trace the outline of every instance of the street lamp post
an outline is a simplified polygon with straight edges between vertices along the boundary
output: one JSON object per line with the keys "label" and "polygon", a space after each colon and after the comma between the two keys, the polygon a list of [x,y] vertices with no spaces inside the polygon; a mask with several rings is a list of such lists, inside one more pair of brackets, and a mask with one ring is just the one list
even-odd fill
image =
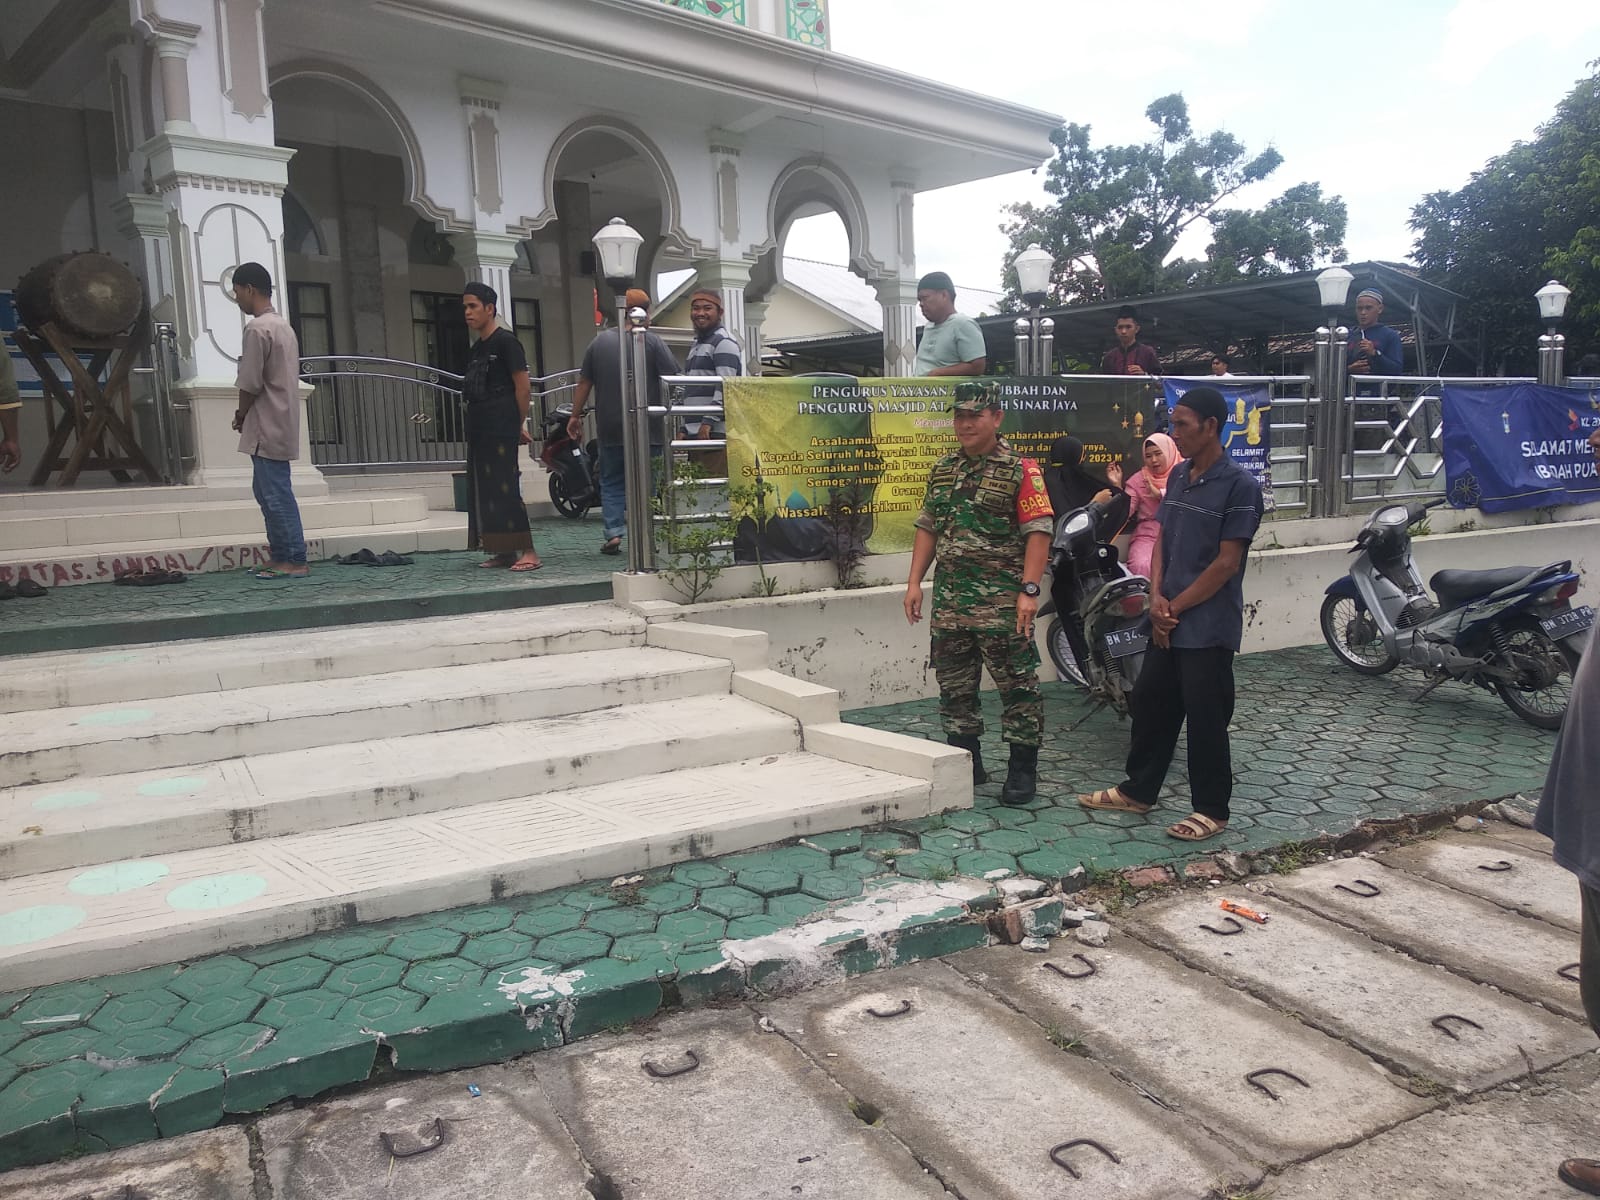
{"label": "street lamp post", "polygon": [[626,294],[634,284],[643,237],[620,217],[614,217],[593,238],[602,273],[614,291],[619,352],[619,384],[623,392],[625,505],[627,528],[627,573],[636,574],[654,569],[654,531],[649,499],[648,403],[645,372],[636,368],[631,350]]}
{"label": "street lamp post", "polygon": [[1547,327],[1546,331],[1538,340],[1538,382],[1548,386],[1560,386],[1564,377],[1564,336],[1557,331],[1557,326],[1564,314],[1571,291],[1555,280],[1551,280],[1535,293],[1541,316]]}
{"label": "street lamp post", "polygon": [[1014,327],[1017,362],[1018,375],[1043,375],[1051,373],[1053,365],[1053,321],[1040,315],[1047,293],[1054,260],[1038,243],[1032,243],[1014,259],[1021,296],[1031,309],[1029,318],[1019,318]]}
{"label": "street lamp post", "polygon": [[1350,270],[1334,265],[1320,273],[1316,279],[1321,307],[1324,311],[1324,323],[1315,333],[1316,354],[1314,371],[1319,403],[1312,463],[1317,473],[1317,503],[1313,510],[1314,515],[1324,517],[1338,516],[1340,511],[1346,449],[1353,434],[1353,405],[1346,405],[1346,349],[1349,330],[1338,322],[1354,278]]}

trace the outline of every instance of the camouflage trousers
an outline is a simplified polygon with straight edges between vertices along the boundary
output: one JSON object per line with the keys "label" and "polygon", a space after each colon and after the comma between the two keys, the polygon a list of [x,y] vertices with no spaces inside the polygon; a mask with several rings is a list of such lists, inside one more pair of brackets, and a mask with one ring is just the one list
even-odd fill
{"label": "camouflage trousers", "polygon": [[1026,747],[1038,747],[1042,739],[1043,707],[1037,671],[1040,662],[1034,641],[1013,632],[960,629],[932,631],[930,660],[940,689],[940,714],[946,736],[979,736],[985,731],[978,700],[981,671],[985,664],[996,684],[1002,705],[1002,738],[1008,743]]}

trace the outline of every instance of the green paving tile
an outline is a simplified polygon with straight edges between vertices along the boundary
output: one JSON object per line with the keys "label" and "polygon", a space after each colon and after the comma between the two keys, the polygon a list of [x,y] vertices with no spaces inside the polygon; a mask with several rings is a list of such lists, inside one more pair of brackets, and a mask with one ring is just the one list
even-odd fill
{"label": "green paving tile", "polygon": [[327,992],[341,993],[348,997],[382,989],[397,984],[409,965],[406,960],[386,955],[375,955],[339,964],[330,974],[320,990]]}
{"label": "green paving tile", "polygon": [[592,913],[585,919],[584,928],[615,937],[652,931],[655,927],[659,916],[654,910],[638,906],[627,906]]}
{"label": "green paving tile", "polygon": [[112,1060],[162,1059],[173,1056],[190,1042],[190,1036],[164,1026],[134,1030],[114,1037],[105,1044],[102,1052]]}
{"label": "green paving tile", "polygon": [[92,1136],[113,1149],[153,1139],[159,1135],[151,1100],[181,1068],[174,1064],[152,1064],[104,1072],[100,1078],[84,1085],[80,1104],[74,1116],[79,1130]]}
{"label": "green paving tile", "polygon": [[264,1003],[261,993],[245,988],[234,990],[217,990],[190,1003],[171,1020],[170,1027],[193,1036],[201,1036],[245,1022]]}
{"label": "green paving tile", "polygon": [[465,940],[465,935],[451,928],[438,925],[431,925],[426,928],[413,930],[399,935],[392,939],[386,951],[388,955],[413,963],[434,958],[441,958],[454,955]]}
{"label": "green paving tile", "polygon": [[[89,986],[101,989],[113,996],[131,992],[161,989],[182,970],[180,963],[147,968],[121,975],[107,976],[85,981]],[[6,1008],[4,998],[0,998],[0,1013],[4,1013]]]}
{"label": "green paving tile", "polygon": [[380,927],[375,929],[351,930],[315,939],[308,952],[334,963],[344,963],[371,956],[382,951],[390,939],[390,934]]}
{"label": "green paving tile", "polygon": [[674,963],[677,971],[675,985],[682,1003],[691,1007],[722,1000],[736,999],[743,994],[746,982],[742,965],[724,960],[719,950],[706,950],[678,956]]}
{"label": "green paving tile", "polygon": [[610,937],[597,931],[587,930],[576,930],[558,934],[540,941],[536,947],[536,953],[541,957],[566,967],[589,959],[603,957],[608,951],[612,941]]}
{"label": "green paving tile", "polygon": [[508,929],[517,914],[512,908],[503,906],[488,906],[476,908],[456,910],[439,914],[439,924],[473,937],[490,934]]}
{"label": "green paving tile", "polygon": [[809,895],[801,894],[791,894],[769,898],[767,902],[767,915],[787,925],[795,924],[805,917],[828,907],[828,902]]}
{"label": "green paving tile", "polygon": [[987,832],[996,828],[996,823],[990,815],[980,810],[964,810],[947,815],[946,828],[954,832],[975,834]]}
{"label": "green paving tile", "polygon": [[430,960],[414,965],[406,972],[402,981],[403,987],[422,996],[432,996],[457,987],[474,987],[484,978],[485,968],[467,959],[455,957]]}
{"label": "green paving tile", "polygon": [[809,836],[805,839],[808,844],[828,853],[852,851],[860,847],[862,830],[848,830]]}
{"label": "green paving tile", "polygon": [[646,960],[630,965],[609,959],[586,965],[582,978],[574,980],[565,1027],[566,1038],[573,1040],[610,1028],[616,1028],[653,1015],[661,1007],[663,995],[657,975],[670,970],[670,962]]}
{"label": "green paving tile", "polygon": [[566,893],[560,898],[560,904],[584,915],[615,907],[619,904],[619,900],[614,896],[598,890],[579,890]]}
{"label": "green paving tile", "polygon": [[774,869],[793,872],[800,874],[829,869],[832,852],[797,845],[781,848],[771,854],[771,865]]}
{"label": "green paving tile", "polygon": [[610,948],[609,957],[622,962],[632,963],[665,956],[670,957],[678,952],[684,944],[681,940],[656,932],[627,935],[616,939]]}
{"label": "green paving tile", "polygon": [[[215,1066],[242,1055],[263,1044],[275,1035],[275,1030],[259,1023],[245,1023],[193,1039],[174,1058],[181,1064],[198,1068]],[[315,1016],[307,1016],[304,1020],[315,1020]]]}
{"label": "green paving tile", "polygon": [[953,877],[957,872],[955,859],[951,856],[923,850],[915,853],[898,856],[895,861],[897,874],[907,878],[927,880],[945,880]]}
{"label": "green paving tile", "polygon": [[369,1076],[377,1053],[377,1037],[340,1021],[310,1020],[297,1022],[257,1050],[226,1061],[223,1106],[225,1112],[240,1113],[257,1112],[287,1097],[310,1098],[330,1088],[362,1081]]}
{"label": "green paving tile", "polygon": [[714,941],[722,937],[727,927],[727,921],[719,915],[705,910],[691,910],[665,914],[656,925],[656,935],[687,945]]}
{"label": "green paving tile", "polygon": [[67,1025],[89,1021],[108,996],[104,987],[83,983],[72,983],[39,989],[18,1007],[9,1019],[11,1027],[25,1031],[47,1029],[56,1024]]}
{"label": "green paving tile", "polygon": [[695,887],[683,882],[665,881],[640,889],[640,896],[643,906],[652,911],[663,914],[675,912],[692,907],[695,902],[697,892]]}
{"label": "green paving tile", "polygon": [[777,867],[757,867],[739,871],[736,876],[736,882],[739,887],[766,897],[799,891],[800,873]]}
{"label": "green paving tile", "polygon": [[841,900],[860,895],[864,888],[860,875],[843,871],[827,871],[804,876],[801,881],[801,890],[820,899],[831,901]]}
{"label": "green paving tile", "polygon": [[16,1045],[7,1052],[7,1058],[21,1067],[40,1067],[67,1059],[80,1058],[97,1049],[110,1040],[107,1035],[97,1030],[79,1027],[39,1034]]}
{"label": "green paving tile", "polygon": [[291,993],[267,999],[256,1012],[256,1021],[276,1028],[284,1028],[299,1020],[332,1018],[343,1005],[355,993],[318,988],[302,992]]}
{"label": "green paving tile", "polygon": [[260,968],[246,985],[252,990],[268,996],[310,989],[319,986],[333,970],[332,964],[325,960],[308,955],[301,955]]}
{"label": "green paving tile", "polygon": [[900,851],[915,848],[915,838],[888,831],[866,833],[862,839],[862,851],[867,854],[892,855]]}
{"label": "green paving tile", "polygon": [[700,908],[716,916],[732,920],[764,912],[764,902],[762,896],[742,888],[729,886],[710,889],[701,893]]}
{"label": "green paving tile", "polygon": [[222,1119],[225,1078],[221,1070],[182,1066],[153,1103],[153,1113],[160,1136],[169,1138],[210,1128]]}
{"label": "green paving tile", "polygon": [[583,914],[572,908],[562,905],[555,905],[520,914],[514,920],[512,929],[537,939],[577,929],[583,923]]}
{"label": "green paving tile", "polygon": [[386,1039],[398,1069],[408,1071],[448,1071],[561,1045],[562,1031],[554,1006],[526,1013],[496,987],[486,984],[445,992],[428,1000],[411,1018],[407,1031],[390,1033]]}
{"label": "green paving tile", "polygon": [[983,850],[995,851],[1012,856],[1032,851],[1039,848],[1039,841],[1032,834],[1016,829],[1001,829],[991,832],[979,834],[976,839],[978,847]]}
{"label": "green paving tile", "polygon": [[1006,871],[1013,875],[1020,873],[1014,856],[996,851],[979,850],[959,856],[955,861],[955,867],[959,874],[976,878],[982,878],[994,871]]}
{"label": "green paving tile", "polygon": [[785,927],[783,922],[763,914],[739,917],[728,923],[727,936],[733,940],[763,937],[776,932]]}
{"label": "green paving tile", "polygon": [[714,864],[702,861],[681,864],[673,869],[672,876],[674,881],[699,889],[711,888],[727,884],[732,877],[730,872]]}
{"label": "green paving tile", "polygon": [[356,1024],[360,1027],[384,1032],[410,1028],[414,1023],[413,1018],[429,995],[395,986],[349,999],[339,1010],[336,1019]]}
{"label": "green paving tile", "polygon": [[21,1072],[21,1068],[6,1058],[0,1056],[0,1092],[4,1090]]}
{"label": "green paving tile", "polygon": [[533,956],[534,938],[512,929],[506,929],[469,938],[461,951],[461,956],[487,969],[509,966]]}
{"label": "green paving tile", "polygon": [[852,874],[860,878],[866,878],[882,874],[886,869],[882,861],[868,856],[862,853],[848,853],[835,856],[832,862],[832,870],[836,873]]}
{"label": "green paving tile", "polygon": [[71,1150],[77,1138],[71,1114],[84,1085],[102,1073],[80,1059],[45,1067],[19,1075],[0,1095],[0,1170],[54,1159]]}

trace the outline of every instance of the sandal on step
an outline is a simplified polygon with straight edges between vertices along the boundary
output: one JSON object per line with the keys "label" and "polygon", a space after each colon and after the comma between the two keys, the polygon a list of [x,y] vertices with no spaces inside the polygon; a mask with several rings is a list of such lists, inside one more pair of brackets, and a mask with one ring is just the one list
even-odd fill
{"label": "sandal on step", "polygon": [[1091,809],[1132,813],[1138,815],[1148,814],[1154,806],[1140,804],[1127,797],[1115,788],[1079,795],[1078,802],[1080,806]]}
{"label": "sandal on step", "polygon": [[1226,822],[1219,822],[1214,819],[1199,813],[1194,813],[1169,827],[1166,831],[1169,836],[1182,841],[1191,842],[1204,841],[1221,834],[1226,828]]}
{"label": "sandal on step", "polygon": [[515,560],[513,555],[495,555],[481,561],[477,566],[484,569],[497,568],[506,568],[512,566]]}
{"label": "sandal on step", "polygon": [[541,560],[536,558],[530,562],[528,561],[520,561],[516,562],[509,568],[512,572],[519,573],[526,573],[535,571],[539,569],[544,565]]}

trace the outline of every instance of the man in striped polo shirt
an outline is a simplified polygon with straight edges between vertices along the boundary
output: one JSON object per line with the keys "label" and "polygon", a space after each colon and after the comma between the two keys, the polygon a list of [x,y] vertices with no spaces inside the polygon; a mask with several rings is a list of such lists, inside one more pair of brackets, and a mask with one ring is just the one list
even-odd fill
{"label": "man in striped polo shirt", "polygon": [[[685,358],[685,374],[736,377],[744,374],[741,347],[723,325],[723,306],[719,292],[711,289],[697,289],[690,298],[690,318],[696,337]],[[684,419],[684,433],[688,439],[722,438],[726,432],[720,413],[715,416],[689,412]],[[691,385],[685,389],[684,402],[693,405],[722,404],[721,385],[707,386]],[[710,475],[726,476],[726,451],[719,448],[695,455]]]}

